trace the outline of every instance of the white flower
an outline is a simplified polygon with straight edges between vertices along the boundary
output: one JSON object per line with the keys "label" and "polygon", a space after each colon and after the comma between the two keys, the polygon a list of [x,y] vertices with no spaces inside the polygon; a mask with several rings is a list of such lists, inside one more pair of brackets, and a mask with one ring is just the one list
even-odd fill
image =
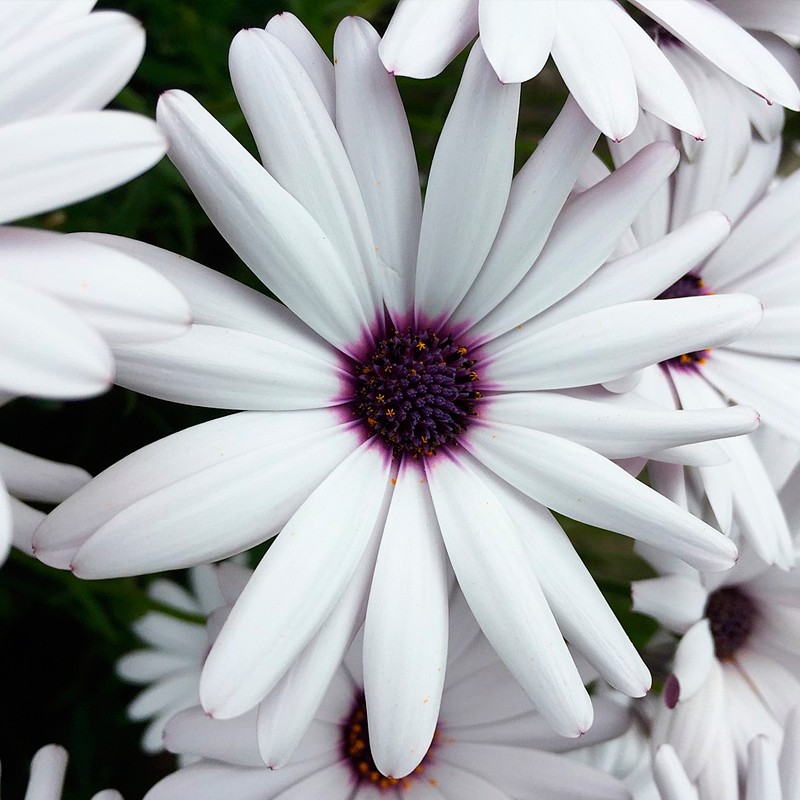
{"label": "white flower", "polygon": [[[212,641],[204,620],[215,612],[210,622],[213,631],[218,628],[220,614],[225,615],[227,601],[223,593],[239,576],[242,569],[245,582],[250,572],[229,563],[215,567],[206,565],[193,568],[188,574],[191,592],[171,580],[159,579],[149,585],[147,594],[161,605],[198,619],[187,619],[160,611],[150,611],[134,623],[133,631],[149,647],[124,655],[117,663],[117,674],[126,681],[147,686],[128,707],[128,716],[135,721],[151,719],[143,735],[141,748],[152,754],[163,749],[162,734],[167,720],[177,712],[199,703],[198,688],[201,670]],[[239,593],[243,582],[236,587],[235,596]]]}
{"label": "white flower", "polygon": [[[21,394],[57,399],[86,397],[103,391],[113,383],[113,357],[108,343],[151,340],[176,335],[186,329],[190,314],[184,298],[160,276],[133,259],[91,243],[68,239],[54,232],[4,226],[8,222],[82,200],[135,177],[161,158],[167,144],[153,122],[137,114],[99,110],[119,92],[139,63],[144,47],[144,31],[135,19],[115,11],[90,12],[93,4],[71,0],[55,3],[3,3],[0,9],[0,208],[0,306],[0,405]],[[85,474],[72,467],[54,466],[4,447],[0,461],[0,562],[5,559],[13,531],[18,544],[26,549],[36,514],[5,494],[4,479],[12,495],[31,500],[56,503],[82,483]]]}
{"label": "white flower", "polygon": [[[24,800],[60,800],[62,793],[68,758],[67,751],[59,745],[51,744],[40,749],[33,757],[30,768],[30,776]],[[92,796],[91,800],[122,800],[122,796],[117,791],[108,789],[99,792]]]}
{"label": "white flower", "polygon": [[661,800],[731,800],[740,797],[744,800],[796,800],[800,795],[800,713],[797,707],[788,715],[783,735],[783,743],[778,757],[774,741],[762,735],[753,738],[749,743],[746,776],[743,786],[743,794],[737,791],[733,794],[721,794],[713,778],[698,790],[689,779],[674,749],[668,743],[659,747],[654,758],[654,774],[660,790]]}
{"label": "white flower", "polygon": [[[479,32],[488,59],[503,83],[525,81],[539,73],[551,54],[567,86],[590,119],[606,134],[617,141],[633,132],[639,106],[700,140],[706,135],[696,107],[681,77],[648,34],[613,0],[401,0],[381,44],[380,53],[386,68],[395,74],[423,78],[437,74]],[[633,4],[669,32],[725,72],[767,100],[795,109],[800,108],[800,90],[782,65],[746,28],[787,34],[800,34],[800,11],[794,4],[773,0],[758,2],[713,4],[704,0],[632,0]]]}
{"label": "white flower", "polygon": [[261,167],[189,94],[171,91],[161,98],[158,115],[171,140],[170,154],[218,229],[285,306],[186,259],[144,244],[108,237],[96,239],[156,266],[190,297],[196,322],[189,334],[161,344],[116,347],[121,384],[166,399],[245,411],[157,441],[113,466],[53,512],[36,533],[37,554],[46,562],[91,579],[175,568],[227,557],[280,533],[240,598],[205,664],[201,688],[202,703],[214,717],[237,716],[257,704],[310,647],[310,683],[326,684],[366,614],[365,686],[382,769],[398,770],[385,754],[428,746],[435,726],[444,677],[449,565],[489,640],[545,716],[563,735],[577,736],[591,725],[591,704],[565,644],[563,635],[618,689],[633,696],[646,693],[648,672],[548,509],[656,544],[705,569],[725,569],[736,557],[732,542],[642,484],[608,459],[665,452],[688,442],[744,433],[757,422],[753,410],[736,408],[694,413],[614,408],[594,402],[599,390],[577,388],[619,377],[671,356],[738,338],[758,323],[761,307],[749,296],[656,301],[644,276],[664,257],[690,268],[728,233],[724,216],[710,213],[628,260],[605,262],[630,222],[677,162],[673,147],[656,144],[592,190],[563,205],[598,134],[572,101],[512,184],[519,85],[501,85],[476,45],[436,150],[422,211],[411,137],[395,83],[377,58],[378,35],[361,19],[346,19],[337,31],[335,71],[297,19],[283,14],[262,30],[240,32],[230,52],[234,85],[268,168]]}
{"label": "white flower", "polygon": [[[764,424],[800,443],[800,287],[795,276],[795,261],[800,243],[800,232],[794,222],[800,211],[800,171],[773,185],[780,149],[780,138],[767,143],[752,135],[749,119],[731,99],[730,81],[725,75],[708,76],[707,88],[716,105],[710,124],[714,133],[699,151],[684,155],[671,181],[663,185],[632,227],[638,245],[651,244],[708,208],[725,212],[734,223],[732,233],[703,262],[684,275],[666,265],[660,290],[662,298],[746,292],[758,297],[765,307],[763,320],[753,333],[718,348],[689,352],[646,370],[637,391],[663,406],[683,409],[721,407],[735,401],[757,407]],[[710,459],[686,462],[694,465],[685,472],[679,463],[652,463],[649,473],[653,487],[688,508],[693,492],[709,504],[719,529],[729,533],[735,520],[738,530],[764,561],[788,566],[793,563],[792,539],[767,471],[752,441],[740,436],[716,444],[717,459],[709,448]],[[616,163],[622,165],[640,147],[657,140],[672,138],[675,134],[653,117],[644,115],[634,135],[612,149]]]}
{"label": "white flower", "polygon": [[200,755],[206,760],[169,776],[150,791],[146,800],[175,800],[189,797],[199,800],[229,796],[242,800],[324,797],[329,800],[386,796],[438,800],[443,797],[489,799],[544,797],[561,799],[623,800],[629,796],[623,784],[595,769],[568,760],[559,754],[620,734],[630,722],[626,709],[604,698],[598,702],[596,726],[585,738],[568,740],[557,735],[541,717],[479,631],[461,593],[456,593],[451,610],[452,630],[446,684],[432,742],[401,757],[410,766],[394,777],[380,773],[371,742],[371,712],[364,700],[364,679],[361,673],[361,641],[357,639],[312,717],[303,721],[305,730],[293,755],[276,770],[271,759],[264,761],[265,747],[284,724],[295,726],[290,709],[274,704],[229,721],[210,720],[199,707],[180,713],[167,724],[164,743],[174,752]]}
{"label": "white flower", "polygon": [[668,742],[675,748],[692,781],[719,788],[713,798],[736,797],[737,770],[743,767],[748,741],[762,733],[778,741],[788,711],[800,695],[800,571],[768,567],[746,550],[735,567],[723,575],[700,575],[684,565],[679,572],[633,583],[634,609],[654,617],[669,630],[682,634],[664,690],[664,704],[657,716],[653,736],[654,743]]}

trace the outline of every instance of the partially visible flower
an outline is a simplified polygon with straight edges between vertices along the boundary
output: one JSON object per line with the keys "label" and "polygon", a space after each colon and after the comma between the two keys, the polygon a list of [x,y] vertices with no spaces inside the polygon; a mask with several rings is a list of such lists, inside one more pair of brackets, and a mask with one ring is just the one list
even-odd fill
{"label": "partially visible flower", "polygon": [[[62,793],[68,758],[67,751],[59,745],[51,744],[38,750],[31,761],[29,781],[24,800],[60,800]],[[107,789],[99,792],[92,796],[91,800],[122,800],[122,795],[114,790]]]}
{"label": "partially visible flower", "polygon": [[[6,223],[82,200],[125,182],[152,166],[165,152],[166,142],[153,121],[132,113],[100,110],[124,87],[142,57],[145,35],[137,20],[116,11],[90,12],[93,4],[74,0],[46,3],[4,3],[0,5],[0,367],[0,403],[21,395],[60,399],[92,396],[110,387],[114,376],[111,343],[148,341],[179,335],[189,324],[189,310],[184,298],[165,279],[135,260],[93,244],[72,240],[51,231],[6,227]],[[11,493],[33,500],[58,502],[83,482],[84,474],[68,468],[55,468],[5,449],[0,466],[0,562],[5,559],[13,530],[24,548],[35,516],[9,499],[2,481],[12,484]],[[12,488],[23,480],[22,490]]]}
{"label": "partially visible flower", "polygon": [[782,737],[783,743],[778,756],[777,741],[761,735],[755,737],[748,743],[746,776],[741,784],[743,791],[724,795],[712,776],[698,786],[694,785],[687,775],[674,749],[668,744],[661,745],[657,750],[654,759],[654,775],[660,791],[661,800],[736,800],[739,796],[743,800],[797,800],[800,796],[800,712],[796,706],[787,718]]}
{"label": "partially visible flower", "polygon": [[215,632],[251,572],[230,562],[216,566],[198,566],[188,572],[190,591],[170,580],[157,579],[147,589],[149,597],[166,608],[149,612],[134,623],[133,630],[148,647],[124,655],[117,663],[117,674],[123,679],[146,687],[128,707],[128,716],[135,721],[150,719],[142,737],[142,749],[153,754],[163,749],[162,733],[167,720],[177,712],[199,703],[199,684],[201,669],[213,640],[207,627],[207,618],[211,617],[208,623]]}
{"label": "partially visible flower", "polygon": [[40,559],[90,579],[157,571],[224,558],[280,533],[245,588],[204,667],[200,696],[209,714],[226,719],[253,708],[315,647],[311,680],[324,686],[365,618],[365,682],[377,759],[388,772],[404,768],[396,753],[418,752],[431,741],[444,679],[450,564],[485,634],[547,719],[564,735],[578,736],[591,725],[592,707],[564,637],[620,691],[642,696],[651,682],[646,668],[549,509],[639,538],[710,570],[730,567],[736,550],[728,539],[635,479],[609,459],[668,452],[687,443],[748,432],[758,423],[753,409],[729,408],[697,413],[607,407],[590,387],[678,354],[739,338],[759,322],[761,306],[748,295],[654,300],[652,281],[665,267],[689,269],[728,233],[724,216],[711,212],[627,259],[608,261],[617,241],[678,160],[673,146],[657,143],[588,192],[566,200],[598,134],[571,99],[543,143],[514,177],[514,147],[520,86],[499,84],[478,43],[473,50],[436,149],[422,209],[413,143],[395,81],[379,62],[377,34],[365,21],[349,17],[337,29],[334,67],[296,18],[282,14],[262,30],[243,30],[233,42],[230,60],[235,87],[267,168],[262,166],[189,95],[173,90],[160,98],[159,120],[169,134],[171,156],[219,230],[285,306],[185,258],[133,240],[94,238],[154,265],[190,297],[196,322],[189,333],[165,343],[117,346],[120,383],[159,398],[243,411],[166,437],[115,464],[55,510],[40,527],[34,542]]}
{"label": "partially visible flower", "polygon": [[[671,673],[664,685],[663,705],[656,717],[653,735],[654,744],[666,742],[674,746],[692,781],[720,787],[715,797],[734,797],[748,741],[762,733],[778,741],[788,711],[800,695],[800,569],[784,570],[766,565],[748,550],[744,550],[735,568],[721,575],[701,574],[675,561],[672,573],[633,583],[634,609],[657,619],[665,628],[682,636],[675,654]],[[657,556],[656,564],[672,560]]]}
{"label": "partially visible flower", "polygon": [[451,608],[451,634],[446,683],[433,739],[424,752],[400,753],[400,760],[417,765],[407,774],[388,776],[379,771],[370,744],[370,707],[364,696],[361,638],[357,638],[312,718],[305,720],[305,732],[291,758],[277,769],[267,768],[264,750],[284,723],[293,724],[291,710],[274,703],[235,719],[224,721],[210,719],[199,707],[180,713],[168,723],[165,738],[168,750],[202,756],[204,760],[165,778],[146,795],[147,800],[209,800],[228,796],[243,800],[268,800],[291,797],[333,800],[386,797],[438,800],[442,798],[523,799],[540,796],[562,800],[625,800],[629,793],[619,781],[595,769],[567,760],[562,753],[619,735],[630,722],[626,709],[603,698],[596,704],[596,722],[591,732],[579,739],[562,739],[543,719],[480,632],[461,594],[456,592]]}
{"label": "partially visible flower", "polygon": [[[706,135],[700,116],[682,78],[650,37],[615,0],[436,0],[401,0],[381,43],[380,53],[386,68],[395,74],[423,78],[437,74],[479,32],[488,59],[503,83],[525,81],[539,73],[551,54],[567,86],[592,122],[612,139],[621,140],[635,129],[639,106],[700,140]],[[635,5],[668,32],[766,100],[798,110],[800,106],[800,89],[781,64],[746,28],[792,34],[800,34],[800,8],[783,3],[782,16],[774,13],[770,2],[715,4],[702,0],[632,0]]]}

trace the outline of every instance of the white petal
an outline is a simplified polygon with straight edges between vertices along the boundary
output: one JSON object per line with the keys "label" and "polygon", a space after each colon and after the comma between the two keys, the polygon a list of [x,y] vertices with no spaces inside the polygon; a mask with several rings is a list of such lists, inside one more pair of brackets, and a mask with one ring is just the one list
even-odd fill
{"label": "white petal", "polygon": [[604,3],[603,11],[622,41],[632,66],[640,105],[655,116],[699,139],[705,138],[705,130],[698,110],[684,82],[653,40],[617,3]]}
{"label": "white petal", "polygon": [[629,135],[635,128],[638,116],[638,102],[633,70],[627,53],[622,41],[602,10],[596,6],[594,0],[572,0],[558,5],[552,55],[565,83],[588,117],[600,130],[612,139],[619,140]]}
{"label": "white petal", "polygon": [[553,4],[547,0],[535,4],[522,0],[482,0],[479,4],[479,24],[482,43],[488,59],[500,80],[504,83],[523,82],[537,75],[543,68],[549,56],[554,35],[556,11]]}
{"label": "white petal", "polygon": [[[200,689],[204,709],[219,719],[233,717],[253,707],[271,690],[330,614],[352,577],[376,526],[382,527],[381,509],[389,480],[389,460],[381,445],[369,440],[340,464],[311,495],[286,524],[239,597],[204,666]],[[264,608],[272,610],[265,619]]]}
{"label": "white petal", "polygon": [[110,343],[149,341],[174,337],[188,330],[191,314],[187,300],[170,282],[144,264],[127,255],[79,238],[47,231],[21,228],[5,227],[0,230],[0,254],[3,262],[0,272],[4,278],[42,291],[65,303],[96,329]]}
{"label": "white petal", "polygon": [[511,425],[495,423],[489,425],[473,425],[463,445],[490,469],[528,496],[549,508],[588,524],[622,533],[669,551],[695,566],[710,571],[729,569],[736,557],[736,549],[731,541],[635,479],[612,462],[586,448],[556,436]]}
{"label": "white petal", "polygon": [[480,477],[479,469],[466,454],[458,453],[457,459],[450,453],[425,464],[434,504],[449,557],[461,588],[486,637],[542,713],[558,732],[566,736],[578,736],[590,727],[593,715],[590,701],[531,565],[516,528],[496,496]]}
{"label": "white petal", "polygon": [[699,800],[697,791],[688,778],[673,748],[668,744],[663,744],[656,751],[653,761],[653,772],[662,800]]}
{"label": "white petal", "polygon": [[307,800],[307,798],[326,798],[326,800],[349,800],[353,797],[352,792],[352,776],[346,763],[339,762],[312,774],[279,794],[275,795],[275,800]]}
{"label": "white petal", "polygon": [[12,515],[11,499],[8,494],[4,483],[0,475],[0,565],[4,562],[8,555],[12,541],[14,523],[14,519]]}
{"label": "white petal", "polygon": [[57,503],[67,498],[90,480],[91,476],[84,470],[75,466],[51,461],[15,449],[0,443],[0,474],[2,474],[9,492],[22,499],[50,503]]}
{"label": "white petal", "polygon": [[632,582],[633,611],[648,615],[655,619],[662,625],[675,632],[683,634],[696,622],[702,618],[707,600],[707,593],[702,587],[698,580],[686,575],[665,575]]}
{"label": "white petal", "polygon": [[364,685],[369,723],[370,747],[376,766],[385,775],[401,779],[416,768],[429,749],[437,723],[447,661],[448,627],[447,559],[424,472],[418,464],[404,462],[398,473],[369,596],[364,636]]}
{"label": "white petal", "polygon": [[251,333],[203,325],[194,325],[183,336],[162,342],[118,346],[115,350],[117,361],[117,384],[156,397],[186,404],[228,409],[264,411],[327,407],[338,404],[347,392],[347,376],[342,370],[298,348]]}
{"label": "white petal", "polygon": [[[353,348],[372,322],[372,303],[368,290],[342,261],[323,231],[307,211],[266,172],[228,132],[189,95],[183,92],[171,91],[161,96],[158,106],[158,121],[170,138],[169,156],[187,181],[211,220],[246,263],[298,316],[334,345]],[[324,269],[325,279],[320,281],[320,271]]]}
{"label": "white petal", "polygon": [[272,17],[264,29],[285,44],[300,62],[309,76],[323,101],[332,119],[335,113],[334,67],[314,37],[296,16],[288,12],[282,12]]}
{"label": "white petal", "polygon": [[[673,707],[675,703],[688,701],[699,691],[704,688],[714,661],[714,641],[711,633],[709,619],[703,618],[695,623],[682,638],[676,651],[672,669],[672,673],[665,686],[665,699],[669,707]],[[673,681],[671,690],[668,685]]]}
{"label": "white petal", "polygon": [[793,305],[780,308],[765,308],[763,319],[756,329],[744,339],[731,344],[732,349],[771,357],[800,358],[800,306]]}
{"label": "white petal", "polygon": [[349,683],[343,688],[340,683],[343,672],[339,668],[347,650],[364,621],[369,591],[382,532],[377,530],[369,542],[352,578],[329,616],[274,688],[259,705],[258,720],[258,740],[261,757],[266,765],[272,768],[282,767],[290,760],[299,758],[296,748],[306,746],[308,728],[314,718],[323,718],[340,724],[342,714],[337,715],[333,720],[328,715],[343,704],[348,711],[353,702],[353,687]]}
{"label": "white petal", "polygon": [[114,374],[113,359],[107,345],[96,331],[63,304],[34,289],[0,278],[0,368],[0,390],[16,395],[33,395],[57,399],[88,397],[105,391],[111,384]]}
{"label": "white petal", "polygon": [[267,32],[256,29],[244,29],[237,34],[231,45],[229,61],[232,82],[238,99],[254,137],[263,163],[271,176],[300,203],[319,225],[347,268],[352,281],[359,287],[361,299],[373,315],[381,310],[376,258],[367,216],[357,183],[342,143],[323,101],[305,69],[285,44]]}
{"label": "white petal", "polygon": [[627,255],[607,262],[569,295],[528,323],[528,327],[544,328],[548,325],[612,304],[654,298],[698,265],[724,241],[731,228],[730,221],[721,213],[713,211],[699,213],[674,230],[658,238],[652,243]]}
{"label": "white petal", "polygon": [[66,568],[75,552],[89,539],[80,560],[89,575],[120,571],[132,574],[170,568],[159,564],[193,565],[225,557],[269,538],[294,512],[311,491],[361,440],[347,425],[337,430],[329,411],[236,414],[187,429],[145,447],[112,466],[53,511],[38,531],[35,544],[39,559]]}
{"label": "white petal", "polygon": [[770,103],[774,101],[794,110],[800,109],[800,91],[777,60],[751,36],[711,3],[687,2],[676,3],[671,0],[633,0],[634,4],[641,8],[664,27],[733,78],[764,97]]}
{"label": "white petal", "polygon": [[29,782],[25,796],[25,800],[57,800],[61,795],[68,758],[66,750],[59,745],[51,744],[38,750],[31,761]]}
{"label": "white petal", "polygon": [[519,425],[554,434],[577,442],[610,458],[625,458],[650,454],[659,450],[693,442],[752,432],[758,424],[758,414],[747,407],[702,411],[676,411],[635,407],[621,403],[601,402],[589,396],[579,397],[556,392],[518,392],[493,395],[484,399],[481,405],[481,417],[488,420]]}
{"label": "white petal", "polygon": [[0,56],[0,81],[3,86],[3,97],[0,103],[0,124],[31,117],[99,109],[112,100],[128,81],[141,60],[145,44],[144,30],[138,21],[128,15],[113,11],[99,11],[56,25],[41,26],[24,37],[3,47]]}
{"label": "white petal", "polygon": [[[171,673],[187,669],[187,658],[182,655],[160,651],[146,650],[138,650],[126,654],[116,662],[115,669],[117,676],[130,683],[148,684]],[[197,669],[197,677],[199,682],[199,672],[200,664],[198,660]]]}
{"label": "white petal", "polygon": [[189,300],[194,323],[234,329],[256,334],[299,348],[335,365],[340,363],[338,355],[330,345],[318,336],[285,306],[223,274],[177,254],[139,241],[109,234],[83,233],[71,235],[129,255],[160,273]]}
{"label": "white petal", "polygon": [[564,636],[612,686],[630,696],[643,696],[651,686],[650,674],[564,532],[549,511],[495,477],[491,484],[516,527],[549,605]]}
{"label": "white petal", "polygon": [[781,782],[784,794],[783,800],[800,800],[800,708],[796,704],[787,716],[784,725],[784,738],[779,763]]}
{"label": "white petal", "polygon": [[446,800],[513,800],[508,794],[496,786],[470,771],[456,767],[442,760],[436,760],[425,767],[425,775],[439,788]]}
{"label": "white petal", "polygon": [[229,764],[264,768],[257,747],[256,732],[256,713],[253,711],[230,720],[217,720],[209,718],[202,708],[196,705],[182,711],[171,718],[164,731],[164,744],[167,750],[177,753],[194,755],[222,761]]}
{"label": "white petal", "polygon": [[490,68],[479,42],[472,49],[458,91],[439,138],[430,171],[422,217],[415,287],[417,323],[441,322],[455,309],[480,270],[497,233],[507,203],[513,173],[514,149],[520,90],[519,84],[502,85]]}
{"label": "white petal", "polygon": [[490,363],[481,377],[506,390],[519,391],[583,386],[615,379],[675,356],[718,346],[744,336],[754,329],[760,320],[763,310],[757,299],[747,295],[710,295],[674,299],[632,302],[602,308],[556,324],[541,331],[530,333],[523,326],[484,346]]}
{"label": "white petal", "polygon": [[4,506],[10,501],[11,519],[13,530],[9,530],[7,512],[0,509],[0,564],[8,552],[8,543],[10,539],[14,546],[29,555],[33,555],[32,539],[35,531],[44,518],[45,514],[6,494],[4,487],[0,487],[0,506]]}
{"label": "white petal", "polygon": [[394,79],[386,71],[377,54],[379,36],[367,22],[354,16],[343,19],[333,39],[336,59],[336,126],[349,158],[363,197],[382,274],[384,302],[397,317],[408,313],[413,300],[415,265],[417,255],[422,205],[416,157],[406,114]]}
{"label": "white petal", "polygon": [[459,322],[468,324],[481,319],[503,299],[520,281],[539,255],[574,184],[581,166],[590,155],[599,133],[572,98],[568,98],[560,114],[534,152],[514,178],[503,219],[492,247],[479,273],[462,302],[451,318],[451,327]]}
{"label": "white petal", "polygon": [[0,150],[4,153],[3,166],[0,170],[0,223],[48,211],[93,196],[127,181],[145,171],[162,157],[166,148],[165,139],[152,121],[140,115],[119,111],[89,111],[30,119],[3,126],[0,130]]}
{"label": "white petal", "polygon": [[60,0],[41,0],[33,5],[24,0],[8,0],[0,5],[0,29],[3,43],[9,42],[19,37],[26,37],[41,26],[48,26],[52,24],[60,24],[89,14],[98,0],[71,0],[67,3]]}
{"label": "white petal", "polygon": [[421,78],[432,77],[440,72],[466,45],[478,33],[478,0],[441,0],[435,4],[424,0],[401,0],[382,39],[379,52],[386,69],[393,74]]}
{"label": "white petal", "polygon": [[749,760],[746,778],[745,800],[770,800],[784,798],[778,769],[777,756],[773,743],[764,735],[758,735],[751,740],[748,747],[748,754]]}

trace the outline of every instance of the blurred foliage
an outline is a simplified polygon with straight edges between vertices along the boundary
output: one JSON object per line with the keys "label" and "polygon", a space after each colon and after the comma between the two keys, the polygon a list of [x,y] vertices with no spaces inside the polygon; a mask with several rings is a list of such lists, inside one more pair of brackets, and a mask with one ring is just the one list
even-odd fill
{"label": "blurred foliage", "polygon": [[[22,797],[29,759],[38,747],[55,740],[71,751],[66,800],[84,800],[102,787],[115,786],[130,800],[141,797],[156,780],[173,769],[172,756],[144,757],[137,747],[142,726],[126,722],[124,708],[138,690],[117,682],[112,665],[119,656],[137,646],[128,625],[152,605],[145,593],[148,578],[83,582],[15,553],[0,573],[0,609],[9,708],[0,731],[0,756],[3,760],[4,797]],[[254,153],[253,142],[232,91],[227,68],[229,40],[243,27],[263,26],[272,15],[286,9],[298,15],[331,55],[335,26],[346,13],[368,17],[382,33],[395,5],[385,0],[259,0],[170,0],[105,0],[98,5],[127,11],[143,22],[148,34],[148,49],[138,72],[113,105],[153,116],[159,93],[175,87],[189,91]],[[77,464],[95,473],[142,446],[175,431],[220,415],[216,411],[178,406],[116,388],[99,398],[83,402],[63,403],[17,400],[0,413],[0,441],[46,457]],[[36,225],[63,231],[94,230],[135,237],[198,260],[257,288],[262,288],[210,224],[175,169],[166,158],[146,175],[108,194],[31,221]],[[612,607],[640,650],[654,631],[654,623],[630,611],[630,580],[651,574],[633,553],[629,539],[561,520]],[[423,186],[441,126],[454,96],[464,60],[463,55],[439,77],[426,81],[398,80],[415,138]],[[550,69],[522,89],[517,163],[528,157],[559,111],[567,94],[557,73]],[[790,124],[800,133],[798,116]]]}

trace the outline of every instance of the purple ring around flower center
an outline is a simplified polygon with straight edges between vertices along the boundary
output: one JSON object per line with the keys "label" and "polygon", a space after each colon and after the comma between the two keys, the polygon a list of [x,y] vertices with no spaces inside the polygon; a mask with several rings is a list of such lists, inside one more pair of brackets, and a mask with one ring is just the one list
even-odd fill
{"label": "purple ring around flower center", "polygon": [[[672,299],[708,295],[712,294],[700,276],[694,273],[687,273],[660,294],[656,299]],[[662,365],[674,368],[695,369],[704,364],[710,355],[710,350],[706,349],[677,355],[664,361]]]}

